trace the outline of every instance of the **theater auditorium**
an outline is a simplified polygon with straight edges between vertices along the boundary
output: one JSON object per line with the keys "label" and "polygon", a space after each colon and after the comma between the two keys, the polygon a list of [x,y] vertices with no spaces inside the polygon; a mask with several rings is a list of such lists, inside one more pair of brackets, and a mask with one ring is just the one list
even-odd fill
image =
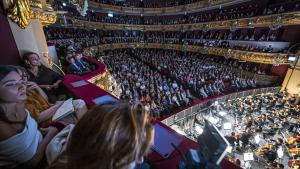
{"label": "theater auditorium", "polygon": [[0,5],[0,169],[242,169],[300,169],[300,0],[1,0]]}

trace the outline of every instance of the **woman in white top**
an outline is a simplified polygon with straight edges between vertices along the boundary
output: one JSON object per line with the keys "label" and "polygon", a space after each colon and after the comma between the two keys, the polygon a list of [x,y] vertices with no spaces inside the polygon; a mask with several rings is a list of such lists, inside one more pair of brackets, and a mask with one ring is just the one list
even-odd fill
{"label": "woman in white top", "polygon": [[34,168],[39,165],[40,162],[43,158],[46,147],[51,140],[57,133],[57,129],[52,127],[41,129],[39,131],[36,121],[34,121],[24,107],[22,103],[27,98],[26,91],[26,83],[21,76],[17,68],[13,66],[0,66],[0,168],[12,168],[17,166],[21,164],[31,166],[29,167]]}

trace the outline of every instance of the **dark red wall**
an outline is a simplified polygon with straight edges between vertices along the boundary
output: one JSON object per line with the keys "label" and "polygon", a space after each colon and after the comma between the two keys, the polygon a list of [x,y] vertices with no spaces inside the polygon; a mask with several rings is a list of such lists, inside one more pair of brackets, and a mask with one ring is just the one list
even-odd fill
{"label": "dark red wall", "polygon": [[20,59],[19,52],[16,45],[10,26],[8,22],[7,18],[3,12],[2,2],[1,0],[0,9],[0,65],[11,64],[16,65],[20,64]]}
{"label": "dark red wall", "polygon": [[275,66],[273,65],[271,69],[271,72],[276,75],[281,76],[279,77],[284,78],[289,67],[289,65],[283,65]]}
{"label": "dark red wall", "polygon": [[292,44],[300,41],[300,26],[298,25],[294,25],[296,26],[288,26],[284,27],[284,30],[282,36],[282,40],[284,41],[291,42]]}

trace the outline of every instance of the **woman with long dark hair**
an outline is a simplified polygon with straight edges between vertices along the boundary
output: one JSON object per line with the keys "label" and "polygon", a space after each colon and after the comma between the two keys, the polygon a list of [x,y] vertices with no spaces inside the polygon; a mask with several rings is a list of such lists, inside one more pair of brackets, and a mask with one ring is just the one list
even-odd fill
{"label": "woman with long dark hair", "polygon": [[57,133],[57,129],[53,127],[45,128],[39,130],[36,121],[31,117],[29,112],[24,108],[23,102],[27,98],[26,91],[27,82],[21,77],[18,67],[12,66],[0,66],[0,168],[14,168],[20,165],[25,166],[30,166],[31,169],[39,165],[43,158],[46,147],[51,140]]}

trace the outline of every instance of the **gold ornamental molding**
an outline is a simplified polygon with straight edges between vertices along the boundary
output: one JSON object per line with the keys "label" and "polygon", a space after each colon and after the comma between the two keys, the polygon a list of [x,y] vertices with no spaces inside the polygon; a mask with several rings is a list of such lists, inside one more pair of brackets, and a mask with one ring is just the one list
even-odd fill
{"label": "gold ornamental molding", "polygon": [[[207,22],[188,24],[160,25],[142,25],[126,24],[122,24],[104,23],[87,21],[83,20],[79,20],[72,17],[66,17],[72,21],[72,24],[67,25],[67,27],[88,28],[92,29],[111,30],[132,30],[155,31],[172,31],[191,30],[189,31],[198,30],[202,30],[225,29],[249,28],[258,27],[263,27],[278,28],[282,26],[295,25],[300,25],[300,11],[295,12],[290,12],[288,13],[263,16],[247,18],[231,20],[210,22]],[[62,26],[63,16],[59,16]]]}
{"label": "gold ornamental molding", "polygon": [[42,7],[42,5],[37,6],[33,6],[31,3],[31,19],[39,19],[44,26],[48,25],[53,24],[56,22],[57,17],[55,12],[51,6],[50,4],[46,4],[45,7]]}
{"label": "gold ornamental molding", "polygon": [[52,24],[56,22],[56,14],[51,6],[51,5],[41,2],[46,0],[4,0],[3,3],[5,10],[6,8],[7,15],[13,22],[17,24],[20,28],[25,29],[29,24],[31,19],[39,19],[43,25],[47,25]]}
{"label": "gold ornamental molding", "polygon": [[163,49],[176,50],[190,52],[196,52],[224,57],[229,55],[230,58],[239,60],[244,61],[260,63],[271,64],[289,64],[288,62],[288,58],[287,54],[279,53],[266,53],[247,51],[236,50],[220,48],[198,46],[190,45],[170,44],[154,43],[116,43],[112,44],[106,44],[90,47],[85,49],[83,53],[89,53],[92,51],[101,51],[118,49],[127,48],[146,48]]}
{"label": "gold ornamental molding", "polygon": [[189,4],[176,6],[172,7],[152,8],[146,8],[130,7],[126,7],[114,5],[105,4],[92,1],[89,1],[89,6],[93,8],[95,8],[106,11],[121,13],[134,14],[148,14],[152,15],[163,14],[170,14],[182,12],[191,12],[198,9],[208,7],[215,5],[232,2],[235,0],[203,0],[205,1],[201,1]]}

